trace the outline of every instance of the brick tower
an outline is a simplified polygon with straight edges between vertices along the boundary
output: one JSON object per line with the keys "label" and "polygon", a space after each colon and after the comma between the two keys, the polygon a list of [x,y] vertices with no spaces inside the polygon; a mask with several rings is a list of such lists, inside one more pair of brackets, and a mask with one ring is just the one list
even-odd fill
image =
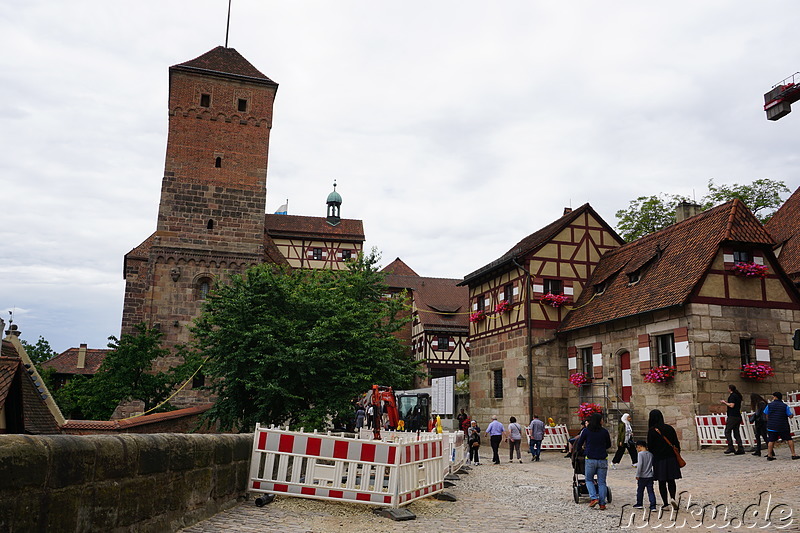
{"label": "brick tower", "polygon": [[[121,333],[131,332],[135,324],[142,322],[161,327],[167,348],[188,341],[191,322],[198,315],[202,301],[213,284],[264,260],[266,181],[269,140],[277,84],[264,75],[233,49],[220,46],[194,59],[169,68],[169,129],[156,232],[126,255],[124,271],[126,286]],[[164,368],[178,363],[173,357],[159,362]],[[193,402],[190,394],[180,407]]]}

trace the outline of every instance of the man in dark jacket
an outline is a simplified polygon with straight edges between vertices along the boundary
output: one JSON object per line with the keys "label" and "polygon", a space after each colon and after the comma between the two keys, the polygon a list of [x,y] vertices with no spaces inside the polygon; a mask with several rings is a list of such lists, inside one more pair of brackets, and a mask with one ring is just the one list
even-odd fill
{"label": "man in dark jacket", "polygon": [[773,451],[775,442],[780,439],[787,443],[790,449],[792,459],[800,459],[800,456],[795,455],[795,450],[788,418],[795,416],[792,410],[782,400],[782,393],[778,391],[773,393],[773,400],[764,408],[764,414],[767,419],[768,449],[767,460],[771,461],[776,459]]}

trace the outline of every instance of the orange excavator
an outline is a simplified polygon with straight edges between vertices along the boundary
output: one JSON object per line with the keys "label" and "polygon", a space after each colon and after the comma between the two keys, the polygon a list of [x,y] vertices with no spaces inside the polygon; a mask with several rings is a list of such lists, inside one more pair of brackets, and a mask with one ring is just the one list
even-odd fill
{"label": "orange excavator", "polygon": [[366,411],[370,412],[368,408],[372,407],[370,420],[375,440],[380,440],[380,431],[382,427],[388,430],[418,431],[423,428],[430,416],[430,395],[426,393],[408,392],[395,393],[392,387],[377,385],[373,385],[372,390],[366,393],[360,402]]}

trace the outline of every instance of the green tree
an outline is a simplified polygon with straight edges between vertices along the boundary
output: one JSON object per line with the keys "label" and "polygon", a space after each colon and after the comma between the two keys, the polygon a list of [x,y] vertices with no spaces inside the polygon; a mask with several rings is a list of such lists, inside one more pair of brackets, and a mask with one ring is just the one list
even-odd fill
{"label": "green tree", "polygon": [[[689,201],[688,196],[659,194],[651,196],[643,196],[631,201],[627,209],[616,211],[617,231],[624,240],[631,241],[675,223],[675,213],[677,205],[684,201]],[[704,210],[736,198],[740,199],[754,214],[764,224],[782,204],[781,194],[790,192],[784,182],[767,179],[757,179],[750,184],[716,185],[712,178],[708,183],[708,193],[700,200],[699,205]]]}
{"label": "green tree", "polygon": [[38,365],[50,359],[58,354],[51,346],[47,340],[42,336],[40,336],[35,344],[31,344],[24,340],[20,339],[20,342],[24,348],[27,354],[33,362],[34,364]]}
{"label": "green tree", "polygon": [[385,298],[384,275],[377,270],[378,255],[374,251],[368,256],[359,255],[346,270],[289,270],[266,264],[254,267],[241,276],[233,276],[229,284],[217,286],[208,299],[193,331],[200,354],[209,358],[203,371],[214,380],[211,388],[219,398],[207,415],[226,429],[250,430],[256,423],[288,424],[321,429],[332,420],[352,417],[353,400],[376,384],[409,387],[417,366],[404,352],[403,346],[393,334],[407,321],[407,303],[405,298]]}
{"label": "green tree", "polygon": [[728,201],[737,198],[745,204],[762,223],[767,222],[783,202],[781,194],[791,192],[783,181],[776,181],[764,178],[765,179],[756,179],[751,185],[744,185],[734,184],[729,186],[725,185],[715,185],[712,178],[708,183],[709,192],[704,198],[704,208],[708,208]]}
{"label": "green tree", "polygon": [[675,214],[677,205],[688,198],[677,195],[671,195],[659,194],[651,196],[642,196],[630,202],[629,207],[616,213],[617,223],[617,231],[623,239],[629,242],[648,234],[659,230],[675,222]]}
{"label": "green tree", "polygon": [[[109,351],[97,373],[90,379],[73,379],[60,390],[56,399],[62,401],[67,412],[78,412],[88,419],[107,420],[121,401],[143,401],[145,411],[149,411],[165,401],[176,387],[189,378],[200,364],[196,357],[187,355],[184,362],[166,372],[153,372],[153,364],[155,360],[169,355],[170,351],[161,346],[162,333],[142,323],[135,326],[136,334],[123,334],[119,339],[113,336],[109,337]],[[170,406],[166,403],[157,410],[169,410]]]}

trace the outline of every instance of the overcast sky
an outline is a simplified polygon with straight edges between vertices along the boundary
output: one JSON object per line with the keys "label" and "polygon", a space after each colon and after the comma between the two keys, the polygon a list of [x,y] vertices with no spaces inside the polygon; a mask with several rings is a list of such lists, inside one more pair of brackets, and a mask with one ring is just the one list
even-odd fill
{"label": "overcast sky", "polygon": [[[794,191],[800,184],[797,149],[800,111],[773,123],[765,119],[762,94],[800,68],[800,9],[795,1],[560,1],[294,1],[233,0],[229,44],[278,84],[269,158],[267,212],[273,212],[289,198],[289,214],[323,216],[334,178],[343,198],[342,217],[363,219],[368,247],[378,247],[386,264],[399,256],[421,275],[459,278],[499,257],[520,239],[562,215],[563,208],[588,202],[613,226],[616,212],[637,196],[663,193],[703,196],[709,177],[720,183],[744,183],[763,177],[784,181]],[[83,342],[103,348],[109,335],[119,335],[124,288],[122,257],[155,230],[166,143],[168,66],[190,60],[225,42],[226,0],[140,0],[136,2],[4,0],[0,4],[0,124],[0,310],[13,309],[24,339],[33,342],[42,334],[58,352]]]}

